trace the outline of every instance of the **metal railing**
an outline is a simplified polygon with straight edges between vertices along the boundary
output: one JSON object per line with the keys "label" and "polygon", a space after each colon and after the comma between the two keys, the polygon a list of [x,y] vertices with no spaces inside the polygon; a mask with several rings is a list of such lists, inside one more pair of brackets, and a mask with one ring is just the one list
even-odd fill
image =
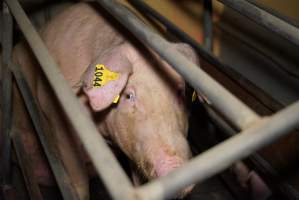
{"label": "metal railing", "polygon": [[294,128],[299,125],[299,101],[271,116],[262,118],[249,108],[242,102],[223,87],[197,66],[189,61],[175,50],[170,47],[170,43],[151,30],[137,18],[130,11],[114,0],[97,0],[99,4],[114,16],[121,23],[131,31],[139,40],[153,49],[175,69],[183,76],[185,80],[199,92],[204,93],[211,102],[214,107],[231,121],[235,125],[242,130],[238,135],[234,136],[194,158],[182,167],[177,169],[166,176],[159,178],[137,188],[134,188],[105,142],[88,116],[85,109],[79,102],[75,95],[60,72],[58,67],[46,48],[40,37],[33,27],[17,0],[5,0],[8,6],[15,19],[38,60],[56,95],[75,130],[96,169],[113,199],[162,199],[170,197],[180,190],[189,185],[206,179],[228,167],[236,161],[246,157],[252,153],[272,142]]}
{"label": "metal railing", "polygon": [[83,145],[86,151],[90,157],[97,171],[111,195],[115,199],[128,199],[128,195],[132,190],[132,185],[112,153],[102,136],[98,132],[95,125],[90,117],[88,116],[87,111],[80,103],[61,73],[58,66],[50,55],[46,47],[23,10],[17,0],[8,0],[6,2],[11,12],[30,46],[47,78],[70,121]]}
{"label": "metal railing", "polygon": [[225,5],[235,10],[241,14],[252,20],[256,23],[259,24],[264,27],[277,34],[293,43],[297,45],[299,45],[299,29],[293,25],[266,11],[260,8],[252,3],[247,1],[248,0],[217,0],[223,3]]}

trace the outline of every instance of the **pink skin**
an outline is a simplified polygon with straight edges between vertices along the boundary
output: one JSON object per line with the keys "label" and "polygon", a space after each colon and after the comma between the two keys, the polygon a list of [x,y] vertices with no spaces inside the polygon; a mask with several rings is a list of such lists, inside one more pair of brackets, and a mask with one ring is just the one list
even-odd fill
{"label": "pink skin", "polygon": [[171,171],[181,166],[183,162],[180,158],[170,157],[163,151],[162,151],[158,153],[153,160],[153,164],[156,168],[155,169],[155,173],[157,177],[165,176]]}
{"label": "pink skin", "polygon": [[[89,110],[101,134],[116,143],[125,154],[131,159],[146,178],[151,179],[165,175],[187,161],[191,156],[190,150],[186,138],[188,126],[187,117],[188,113],[184,104],[184,81],[173,69],[148,50],[137,47],[127,40],[102,16],[103,12],[96,10],[88,4],[80,3],[65,10],[57,16],[40,31],[42,37],[51,54],[59,65],[62,73],[80,99]],[[81,145],[64,115],[59,103],[55,99],[51,89],[43,75],[40,71],[36,61],[25,44],[21,43],[14,48],[14,62],[19,63],[22,67],[31,89],[45,118],[45,123],[48,129],[53,131],[53,139],[57,148],[57,153],[71,179],[72,184],[82,199],[88,199],[88,178],[85,166],[82,161],[88,162]],[[26,118],[26,111],[19,108],[15,110],[18,129],[24,134],[24,143],[28,140],[33,141],[25,147],[33,158],[33,165],[38,167],[35,172],[38,180],[44,184],[50,184],[51,174],[42,154],[38,142],[34,139],[33,131],[23,119]],[[110,82],[102,88],[91,88],[91,82],[95,64],[103,64],[110,70],[121,74],[118,80]],[[175,48],[194,62],[198,61],[194,52],[187,44],[173,44],[173,48]],[[121,95],[118,105],[112,105],[112,101],[117,94]],[[21,106],[21,99],[14,103]],[[184,192],[191,190],[189,186]]]}
{"label": "pink skin", "polygon": [[[51,54],[59,65],[64,76],[84,104],[89,100],[89,105],[85,104],[94,118],[101,134],[113,140],[135,164],[148,179],[164,176],[187,161],[191,155],[186,139],[188,126],[186,109],[184,105],[184,83],[181,77],[168,65],[154,54],[146,51],[142,52],[129,42],[125,42],[124,37],[103,18],[100,13],[87,4],[81,3],[66,10],[60,14],[41,30],[41,35]],[[14,50],[14,61],[22,66],[30,87],[39,104],[46,119],[45,121],[49,129],[53,130],[58,153],[67,171],[71,176],[71,180],[81,199],[88,199],[88,178],[85,172],[86,168],[79,160],[86,160],[80,144],[76,139],[59,105],[54,99],[45,77],[41,73],[34,58],[29,51],[27,45],[23,43],[16,46]],[[20,106],[22,101],[18,98],[14,98],[16,122],[28,152],[32,158],[33,165],[36,166],[35,175],[40,183],[44,185],[50,185],[54,181],[48,166],[42,154],[38,143],[33,134],[33,129],[28,126],[26,111]],[[93,72],[95,64],[106,64],[111,71],[119,72],[121,76],[119,80],[110,83],[100,89],[92,89],[88,84]],[[250,184],[259,194],[263,194],[264,183],[256,175],[241,169],[237,174],[243,181],[239,181],[244,185]],[[173,47],[197,64],[198,60],[193,50],[187,45],[174,43]],[[110,107],[113,99],[117,94],[121,95],[120,102],[116,105]],[[80,82],[83,78],[86,83],[83,87],[84,94],[80,92]],[[192,190],[192,185],[183,191],[180,197]],[[109,107],[109,112],[99,116],[98,113]],[[15,88],[14,95],[18,96]]]}
{"label": "pink skin", "polygon": [[239,161],[233,165],[232,170],[235,174],[238,181],[243,188],[248,189],[252,196],[252,199],[257,200],[264,200],[268,199],[271,194],[271,191],[267,185],[263,180],[255,171],[249,170],[249,169],[243,162]]}
{"label": "pink skin", "polygon": [[[172,70],[169,66],[164,63],[158,63],[158,59],[155,64],[160,66],[162,69],[161,75],[157,75],[157,69],[151,65],[153,64],[142,57],[134,47],[128,44],[124,44],[119,49],[123,49],[132,65],[132,72],[122,93],[118,105],[111,109],[101,124],[99,124],[100,131],[111,137],[127,155],[131,159],[132,159],[147,178],[154,178],[158,176],[163,176],[187,161],[190,156],[190,151],[185,138],[187,131],[187,112],[184,105],[184,96],[181,96],[184,83],[178,75],[174,76],[162,75],[163,71]],[[88,90],[85,90],[89,97]],[[169,85],[166,81],[170,81]]]}

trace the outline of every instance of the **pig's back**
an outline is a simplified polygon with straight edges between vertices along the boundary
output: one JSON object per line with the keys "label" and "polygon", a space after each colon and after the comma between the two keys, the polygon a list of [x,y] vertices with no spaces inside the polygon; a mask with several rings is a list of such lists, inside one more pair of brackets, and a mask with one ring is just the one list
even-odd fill
{"label": "pig's back", "polygon": [[96,8],[94,4],[83,3],[79,3],[70,7],[58,15],[41,30],[41,35],[52,56],[53,56],[65,77],[72,86],[76,85],[84,72],[88,66],[100,53],[114,45],[121,43],[123,39],[119,34],[102,15],[100,8]]}

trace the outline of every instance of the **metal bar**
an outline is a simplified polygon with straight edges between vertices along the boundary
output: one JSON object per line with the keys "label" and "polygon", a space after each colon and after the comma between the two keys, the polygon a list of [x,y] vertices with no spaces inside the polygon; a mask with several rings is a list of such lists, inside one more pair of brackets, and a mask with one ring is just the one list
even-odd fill
{"label": "metal bar", "polygon": [[255,121],[259,120],[259,116],[245,105],[244,103],[240,101],[221,85],[215,81],[205,72],[196,65],[183,56],[174,49],[171,43],[170,43],[157,34],[152,31],[129,11],[114,0],[96,0],[126,27],[141,41],[152,48],[176,70],[180,74],[184,77],[197,92],[205,94],[217,109],[221,111],[224,115],[240,128],[245,128]]}
{"label": "metal bar", "polygon": [[[137,0],[129,0],[131,4],[139,10],[141,10],[141,14],[148,15],[154,18],[164,25],[167,29],[167,30],[178,38],[193,46],[199,53],[202,56],[216,67],[217,67],[222,70],[230,67],[223,64],[215,57],[209,52],[208,52],[204,49],[198,43],[185,33],[183,32],[177,27],[164,17],[155,10],[150,7],[141,1]],[[217,126],[229,136],[233,136],[236,132],[233,128],[220,117],[214,110],[207,106],[206,107],[206,108],[210,116]],[[257,157],[261,158],[256,154],[253,154],[251,159],[256,159]],[[282,187],[288,187],[290,186],[286,183],[281,183]]]}
{"label": "metal bar", "polygon": [[217,0],[223,3],[225,5],[237,11],[242,15],[243,15],[260,25],[277,34],[291,42],[297,45],[299,45],[299,30],[298,28],[271,14],[246,1],[247,0]]}
{"label": "metal bar", "polygon": [[[209,63],[216,67],[220,70],[225,72],[226,73],[231,72],[232,68],[220,62],[220,60],[213,55],[212,52],[209,51],[198,43],[188,35],[184,32],[182,31],[176,26],[167,19],[160,14],[155,10],[150,7],[145,3],[143,1],[137,0],[129,0],[130,3],[144,14],[146,14],[154,18],[164,25],[170,33],[171,33],[175,36],[182,41],[187,43],[191,45],[203,59],[207,60]],[[240,130],[243,128],[239,126],[232,120],[230,120],[231,125],[232,124]]]}
{"label": "metal bar", "polygon": [[202,181],[222,171],[238,160],[240,160],[248,156],[252,153],[269,144],[293,129],[299,126],[299,100],[297,102],[280,111],[271,117],[264,118],[253,126],[243,131],[239,134],[219,144],[203,153],[184,165],[184,166],[172,172],[166,176],[153,181],[139,188],[140,195],[151,195],[148,199],[161,199],[170,197],[183,188],[196,182]]}
{"label": "metal bar", "polygon": [[34,169],[30,160],[30,158],[26,153],[25,149],[20,137],[20,133],[18,133],[14,130],[11,132],[13,145],[17,156],[17,158],[23,174],[24,179],[26,183],[27,184],[25,184],[31,200],[41,200],[43,199],[40,190],[33,173]]}
{"label": "metal bar", "polygon": [[27,82],[19,66],[18,65],[10,64],[10,68],[13,73],[18,86],[25,103],[28,112],[30,116],[37,134],[37,136],[42,146],[48,160],[53,173],[56,180],[61,193],[64,199],[78,199],[77,193],[72,186],[69,176],[65,170],[63,164],[56,153],[55,144],[51,141],[52,137],[50,133],[44,129],[42,120],[42,116],[40,111],[35,100]]}
{"label": "metal bar", "polygon": [[276,17],[279,18],[287,23],[292,25],[298,28],[299,28],[299,23],[298,21],[287,16],[270,7],[266,7],[268,6],[261,4],[263,3],[256,1],[258,0],[245,0],[248,2],[261,9],[262,10],[263,10]]}
{"label": "metal bar", "polygon": [[1,93],[2,103],[1,108],[2,106],[2,127],[1,134],[3,139],[2,141],[0,153],[1,163],[1,181],[4,186],[10,183],[11,169],[10,171],[11,165],[10,166],[11,158],[11,144],[10,135],[12,110],[12,103],[11,105],[12,97],[12,76],[10,71],[8,65],[11,59],[12,51],[12,38],[13,24],[12,17],[6,4],[3,1],[3,12],[2,18],[3,22],[2,39],[3,50],[2,55],[2,78],[1,76],[2,84]]}
{"label": "metal bar", "polygon": [[[169,32],[180,40],[189,44],[195,49],[200,56],[204,60],[208,62],[219,71],[220,71],[233,80],[238,82],[242,86],[248,90],[251,94],[254,90],[254,92],[258,89],[260,94],[258,98],[261,99],[269,98],[262,90],[255,86],[245,77],[241,74],[235,71],[234,67],[228,65],[222,62],[210,52],[208,51],[196,41],[189,36],[175,25],[156,11],[141,1],[139,0],[129,0],[136,9],[141,10],[142,15],[148,15],[152,17],[158,21],[166,27]],[[288,69],[285,73],[291,73]],[[231,120],[230,123],[236,125]],[[263,100],[262,101],[263,103],[267,103]],[[236,127],[239,128],[241,127]]]}
{"label": "metal bar", "polygon": [[207,50],[212,52],[213,44],[213,27],[212,14],[213,10],[212,5],[212,0],[205,0],[203,1],[204,9],[203,23],[204,39],[204,45],[207,49]]}
{"label": "metal bar", "polygon": [[89,155],[96,170],[102,178],[103,182],[113,199],[129,199],[132,193],[133,188],[130,181],[117,161],[102,136],[98,132],[96,127],[87,113],[88,112],[84,106],[80,103],[61,73],[57,65],[49,53],[37,32],[35,30],[17,0],[6,0],[7,3],[19,26],[37,58],[55,93],[70,121],[74,128],[86,151]]}
{"label": "metal bar", "polygon": [[[258,175],[263,175],[262,178],[267,181],[265,182],[269,185],[274,186],[276,190],[278,190],[289,198],[292,199],[298,199],[299,195],[297,191],[288,183],[284,181],[281,180],[277,171],[263,158],[257,153],[254,153],[250,155],[249,159],[254,166],[254,170],[255,170],[260,174]],[[237,134],[237,131],[221,118],[217,112],[206,106],[206,109],[214,124],[224,133],[224,137],[226,138],[231,137]],[[280,180],[279,182],[274,184],[273,180]]]}

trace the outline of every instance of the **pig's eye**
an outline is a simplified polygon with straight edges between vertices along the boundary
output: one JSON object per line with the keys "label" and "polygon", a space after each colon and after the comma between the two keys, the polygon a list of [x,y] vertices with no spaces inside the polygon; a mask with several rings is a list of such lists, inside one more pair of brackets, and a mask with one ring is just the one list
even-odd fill
{"label": "pig's eye", "polygon": [[134,94],[132,93],[127,93],[129,94],[125,94],[127,95],[125,96],[127,100],[133,101],[134,99]]}
{"label": "pig's eye", "polygon": [[128,88],[127,87],[124,93],[123,92],[122,99],[125,100],[123,101],[131,104],[135,104],[134,103],[136,99],[136,96],[135,89],[131,87]]}

